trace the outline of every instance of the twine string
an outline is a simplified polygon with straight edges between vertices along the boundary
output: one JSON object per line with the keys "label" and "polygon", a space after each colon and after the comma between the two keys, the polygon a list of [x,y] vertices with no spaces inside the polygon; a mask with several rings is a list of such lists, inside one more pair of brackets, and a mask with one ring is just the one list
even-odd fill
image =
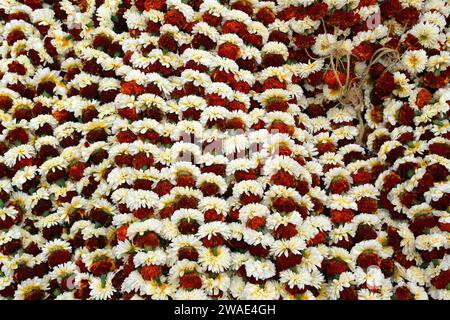
{"label": "twine string", "polygon": [[[364,98],[364,91],[363,86],[369,74],[370,68],[384,58],[387,63],[383,74],[393,66],[400,60],[400,56],[397,50],[385,47],[383,47],[376,50],[373,54],[368,64],[360,76],[350,82],[351,56],[352,58],[351,52],[347,52],[344,56],[340,50],[333,48],[327,58],[328,58],[330,62],[326,70],[330,70],[331,69],[338,83],[341,95],[338,99],[339,104],[346,106],[352,106],[356,112],[359,121],[358,130],[359,132],[356,138],[357,143],[362,145],[366,128],[366,125],[363,117],[363,113],[365,109]],[[342,68],[345,73],[345,81],[343,85],[338,74],[338,67]],[[332,46],[327,36],[328,47]],[[325,22],[322,20],[325,32],[326,32]],[[344,64],[343,57],[345,57],[345,62]]]}

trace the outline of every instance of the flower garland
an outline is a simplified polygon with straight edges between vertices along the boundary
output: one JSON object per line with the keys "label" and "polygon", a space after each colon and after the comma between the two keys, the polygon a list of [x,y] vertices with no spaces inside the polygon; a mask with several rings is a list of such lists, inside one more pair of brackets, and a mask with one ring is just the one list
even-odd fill
{"label": "flower garland", "polygon": [[0,3],[0,236],[0,299],[247,299],[450,300],[450,52],[449,7],[444,0],[269,0],[92,0],[70,1],[11,0]]}

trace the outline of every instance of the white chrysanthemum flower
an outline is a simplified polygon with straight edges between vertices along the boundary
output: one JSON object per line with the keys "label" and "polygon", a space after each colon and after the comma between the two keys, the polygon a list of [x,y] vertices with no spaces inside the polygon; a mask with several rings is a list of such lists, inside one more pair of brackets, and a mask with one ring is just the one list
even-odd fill
{"label": "white chrysanthemum flower", "polygon": [[403,54],[402,58],[402,62],[405,67],[406,70],[412,74],[416,74],[421,72],[424,71],[427,63],[427,55],[425,51],[425,50],[409,50]]}
{"label": "white chrysanthemum flower", "polygon": [[432,49],[437,47],[439,39],[439,34],[440,32],[439,27],[434,24],[430,23],[419,23],[414,25],[410,31],[411,34],[417,38],[420,44],[426,48]]}

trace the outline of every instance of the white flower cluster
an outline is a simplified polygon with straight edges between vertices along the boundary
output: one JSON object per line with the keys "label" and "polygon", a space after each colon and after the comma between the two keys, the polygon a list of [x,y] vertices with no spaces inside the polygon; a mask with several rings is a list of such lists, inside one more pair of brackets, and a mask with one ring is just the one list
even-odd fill
{"label": "white flower cluster", "polygon": [[323,1],[305,0],[262,1],[256,0],[139,0],[23,1],[8,0],[0,3],[0,261],[0,299],[323,299],[374,300],[450,299],[450,31],[448,24],[450,8],[444,0]]}

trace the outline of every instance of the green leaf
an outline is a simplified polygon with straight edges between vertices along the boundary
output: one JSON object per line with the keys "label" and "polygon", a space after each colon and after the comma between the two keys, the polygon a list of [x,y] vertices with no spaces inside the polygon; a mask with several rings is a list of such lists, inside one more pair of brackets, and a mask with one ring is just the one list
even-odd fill
{"label": "green leaf", "polygon": [[433,122],[432,123],[440,127],[441,127],[445,124],[440,120],[433,120]]}
{"label": "green leaf", "polygon": [[22,144],[20,141],[21,140],[16,140],[14,143],[15,146],[18,146]]}
{"label": "green leaf", "polygon": [[1,198],[0,200],[0,208],[3,208],[4,206],[4,202]]}
{"label": "green leaf", "polygon": [[217,247],[213,247],[212,250],[215,257],[216,255],[217,257],[218,253]]}
{"label": "green leaf", "polygon": [[73,38],[74,37],[70,34],[66,36],[66,40],[72,40]]}
{"label": "green leaf", "polygon": [[147,170],[148,168],[147,164],[146,166],[145,164],[142,168],[143,170]]}
{"label": "green leaf", "polygon": [[103,274],[100,276],[101,284],[102,282],[102,287],[105,287],[106,283],[107,274]]}
{"label": "green leaf", "polygon": [[64,187],[66,183],[66,180],[64,178],[60,178],[60,179],[56,181],[56,184],[61,187]]}
{"label": "green leaf", "polygon": [[115,15],[114,14],[111,18],[112,21],[116,23],[119,21],[119,17]]}
{"label": "green leaf", "polygon": [[36,192],[36,188],[30,188],[28,192],[30,194],[34,194]]}
{"label": "green leaf", "polygon": [[49,98],[52,96],[50,94],[45,91],[42,91],[44,92],[40,95],[44,95],[42,96]]}
{"label": "green leaf", "polygon": [[411,148],[415,146],[413,145],[415,145],[413,141],[409,141],[405,144],[407,144],[407,146]]}
{"label": "green leaf", "polygon": [[104,47],[103,46],[99,46],[95,48],[97,49],[95,50],[103,51],[104,49]]}

